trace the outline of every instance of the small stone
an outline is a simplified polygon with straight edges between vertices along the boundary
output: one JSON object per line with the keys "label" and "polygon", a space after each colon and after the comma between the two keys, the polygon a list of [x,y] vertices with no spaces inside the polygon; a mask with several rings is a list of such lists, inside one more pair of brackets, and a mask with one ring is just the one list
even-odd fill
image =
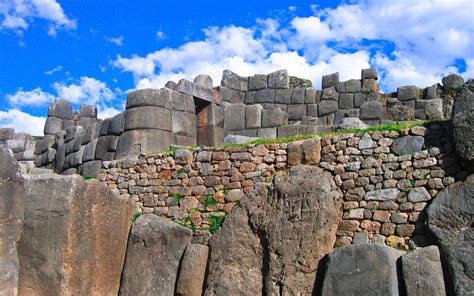
{"label": "small stone", "polygon": [[425,187],[419,187],[411,189],[408,195],[408,201],[415,203],[424,201],[428,201],[431,200],[431,197]]}

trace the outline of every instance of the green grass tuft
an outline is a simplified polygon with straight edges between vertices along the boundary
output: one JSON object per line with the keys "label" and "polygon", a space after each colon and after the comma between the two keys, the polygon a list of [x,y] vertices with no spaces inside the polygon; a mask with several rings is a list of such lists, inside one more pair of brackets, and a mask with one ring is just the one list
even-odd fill
{"label": "green grass tuft", "polygon": [[141,213],[139,212],[135,212],[132,216],[131,220],[133,224],[141,215]]}
{"label": "green grass tuft", "polygon": [[218,204],[218,202],[209,194],[210,195],[206,195],[206,198],[204,202],[204,207],[207,208],[208,206],[212,206]]}
{"label": "green grass tuft", "polygon": [[210,231],[211,233],[215,233],[217,230],[221,228],[223,223],[224,223],[226,216],[215,216],[211,215],[208,217],[208,221],[210,224]]}
{"label": "green grass tuft", "polygon": [[176,193],[175,196],[176,201],[179,203],[184,197],[182,194]]}
{"label": "green grass tuft", "polygon": [[88,175],[84,176],[83,175],[84,180],[87,180],[85,181],[89,180],[96,179],[96,178],[92,176],[86,176]]}

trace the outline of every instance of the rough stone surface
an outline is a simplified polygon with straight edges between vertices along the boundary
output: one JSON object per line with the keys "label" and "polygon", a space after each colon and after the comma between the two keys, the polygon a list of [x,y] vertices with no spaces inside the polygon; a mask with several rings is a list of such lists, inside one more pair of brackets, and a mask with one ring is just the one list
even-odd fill
{"label": "rough stone surface", "polygon": [[328,255],[327,264],[327,268],[323,284],[322,295],[399,295],[396,261],[404,252],[379,244],[356,244],[339,248]]}
{"label": "rough stone surface", "polygon": [[452,116],[454,136],[454,142],[456,150],[459,156],[468,161],[474,162],[474,80],[469,80],[464,87],[460,95],[455,99]]}
{"label": "rough stone surface", "polygon": [[258,138],[254,137],[250,137],[238,135],[227,135],[224,139],[224,143],[229,144],[243,144],[248,143]]}
{"label": "rough stone surface", "polygon": [[427,119],[438,120],[443,119],[443,101],[440,99],[432,99],[426,101],[425,110],[425,112]]}
{"label": "rough stone surface", "polygon": [[442,82],[444,87],[448,89],[454,90],[458,90],[462,88],[464,84],[464,80],[462,76],[456,74],[452,74],[445,77],[443,77]]}
{"label": "rough stone surface", "polygon": [[79,117],[84,118],[82,117],[91,118],[97,118],[97,110],[96,106],[92,105],[82,104],[81,106],[80,104]]}
{"label": "rough stone surface", "polygon": [[248,88],[249,91],[257,90],[267,88],[267,75],[261,74],[256,74],[254,75],[249,77],[249,81]]}
{"label": "rough stone surface", "polygon": [[449,294],[454,292],[457,295],[468,295],[473,292],[474,282],[474,256],[471,255],[474,248],[474,228],[472,223],[474,218],[474,175],[470,175],[464,182],[457,182],[444,189],[438,194],[429,207],[427,212],[428,216],[428,227],[435,236],[441,252],[449,271],[449,279],[446,286]]}
{"label": "rough stone surface", "polygon": [[174,295],[180,261],[186,248],[191,243],[192,231],[169,220],[161,218],[153,214],[144,214],[135,221],[130,232],[119,295]]}
{"label": "rough stone surface", "polygon": [[172,120],[171,111],[167,109],[159,107],[149,106],[144,107],[136,107],[125,111],[125,131],[140,129],[158,129],[168,131],[172,131]]}
{"label": "rough stone surface", "polygon": [[58,118],[70,120],[73,118],[73,114],[72,107],[68,101],[61,99],[59,99],[49,106],[48,111],[48,116],[53,116]]}
{"label": "rough stone surface", "polygon": [[406,137],[399,138],[395,140],[394,141],[391,148],[397,155],[401,155],[410,154],[420,151],[423,149],[424,142],[424,138],[420,136],[404,136]]}
{"label": "rough stone surface", "polygon": [[213,85],[213,83],[212,79],[209,75],[205,74],[201,74],[201,75],[196,76],[194,80],[194,84],[202,86],[206,88],[212,89]]}
{"label": "rough stone surface", "polygon": [[337,72],[332,74],[322,76],[322,89],[328,88],[331,87],[335,87],[338,85],[339,81],[339,73]]}
{"label": "rough stone surface", "polygon": [[248,128],[259,128],[261,127],[262,117],[262,112],[263,108],[260,104],[256,104],[254,105],[246,105],[245,108],[245,127]]}
{"label": "rough stone surface", "polygon": [[[313,290],[319,261],[323,255],[331,250],[335,241],[337,228],[341,215],[342,206],[340,193],[335,190],[335,185],[331,175],[319,168],[300,165],[291,169],[287,176],[277,176],[274,181],[275,190],[269,193],[271,197],[267,199],[265,190],[254,190],[247,199],[240,202],[249,209],[251,223],[256,231],[263,234],[265,258],[268,258],[268,270],[264,275],[264,288],[267,295],[310,295]],[[282,204],[288,205],[282,208]]]}
{"label": "rough stone surface", "polygon": [[401,101],[405,101],[414,100],[418,97],[419,91],[417,87],[413,85],[409,85],[411,86],[407,86],[399,87],[397,90],[398,99]]}
{"label": "rough stone surface", "polygon": [[290,81],[289,76],[287,70],[279,70],[268,74],[268,87],[271,88],[277,88],[284,89],[289,88],[289,83]]}
{"label": "rough stone surface", "polygon": [[189,244],[184,253],[180,269],[179,279],[177,283],[176,294],[186,296],[201,296],[203,291],[204,278],[206,273],[207,261],[208,257],[209,247],[201,244]]}
{"label": "rough stone surface", "polygon": [[358,118],[354,117],[345,117],[347,118],[343,118],[341,123],[336,126],[336,129],[339,130],[349,130],[360,129],[364,129],[368,128],[368,125],[367,125]]}
{"label": "rough stone surface", "polygon": [[46,120],[46,122],[44,128],[44,134],[56,135],[56,134],[62,130],[62,126],[63,120],[59,118],[55,117],[48,117]]}
{"label": "rough stone surface", "polygon": [[121,158],[127,156],[138,155],[141,153],[145,154],[147,153],[160,152],[168,149],[170,145],[175,141],[171,140],[174,139],[173,134],[168,132],[159,130],[151,129],[145,130],[134,130],[125,132],[121,135],[117,145],[117,149],[115,154],[115,158]]}
{"label": "rough stone surface", "polygon": [[321,101],[318,105],[318,113],[320,117],[335,113],[337,112],[338,108],[338,102],[336,101],[331,101],[325,100],[327,101]]}
{"label": "rough stone surface", "polygon": [[392,114],[392,119],[396,121],[404,121],[413,120],[414,118],[415,113],[414,109],[408,106],[400,105],[395,105],[390,109]]}
{"label": "rough stone surface", "polygon": [[79,175],[65,176],[42,174],[43,175],[28,176],[25,181],[25,225],[23,234],[18,245],[20,265],[19,295],[117,295],[119,288],[121,272],[124,260],[128,233],[131,222],[130,218],[134,210],[133,201],[120,198],[107,187],[96,180],[86,182]]}
{"label": "rough stone surface", "polygon": [[404,283],[407,295],[437,295],[441,296],[446,295],[443,273],[438,247],[433,246],[423,248],[414,250],[414,251],[404,255],[401,258]]}
{"label": "rough stone surface", "polygon": [[259,239],[253,232],[249,224],[249,219],[245,209],[238,207],[227,217],[221,229],[216,232],[212,237],[209,243],[210,249],[207,281],[204,295],[261,295],[263,289],[262,276],[263,248]]}
{"label": "rough stone surface", "polygon": [[20,269],[17,248],[17,244],[22,233],[25,200],[23,182],[19,166],[11,151],[7,149],[0,149],[0,295],[17,295],[18,289],[17,289],[19,270]]}
{"label": "rough stone surface", "polygon": [[384,107],[381,102],[377,101],[371,101],[367,102],[364,102],[360,107],[360,118],[363,119],[382,119],[385,113]]}

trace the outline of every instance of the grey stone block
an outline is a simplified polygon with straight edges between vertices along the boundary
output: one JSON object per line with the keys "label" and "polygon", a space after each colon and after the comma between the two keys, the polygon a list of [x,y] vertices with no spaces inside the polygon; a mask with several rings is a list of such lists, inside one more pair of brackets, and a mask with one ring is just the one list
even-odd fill
{"label": "grey stone block", "polygon": [[35,159],[34,151],[32,150],[27,150],[13,154],[15,155],[15,159],[19,161],[34,161]]}
{"label": "grey stone block", "polygon": [[275,90],[275,103],[284,104],[290,104],[291,96],[292,98],[293,89],[279,89]]}
{"label": "grey stone block", "polygon": [[224,127],[224,108],[215,104],[209,104],[209,105],[202,109],[197,115],[197,126],[199,127],[214,126],[222,128]]}
{"label": "grey stone block", "polygon": [[267,88],[267,75],[261,74],[255,74],[254,76],[250,76],[248,81],[248,90],[250,91],[254,90],[258,90],[262,89]]}
{"label": "grey stone block", "polygon": [[311,88],[306,88],[305,91],[305,104],[315,104],[316,102],[316,97],[317,93],[315,89]]}
{"label": "grey stone block", "polygon": [[230,131],[241,130],[245,129],[245,105],[243,104],[228,104],[225,108],[225,113],[224,128],[226,131]]}
{"label": "grey stone block", "polygon": [[397,91],[397,96],[400,101],[403,101],[414,100],[418,98],[419,90],[416,86],[412,85],[408,86],[403,86],[398,88]]}
{"label": "grey stone block", "polygon": [[429,100],[415,100],[415,108],[418,109],[423,109],[424,111],[427,101]]}
{"label": "grey stone block", "polygon": [[172,132],[176,135],[180,135],[192,137],[196,137],[197,130],[196,119],[195,115],[190,113],[178,111],[172,111]]}
{"label": "grey stone block", "polygon": [[56,144],[56,137],[53,135],[45,135],[42,140],[36,141],[35,148],[35,155],[39,155],[47,151],[49,147],[50,148],[55,146],[54,145]]}
{"label": "grey stone block", "polygon": [[108,118],[104,120],[101,126],[99,133],[99,135],[107,135],[109,134],[109,130],[112,119],[113,118]]}
{"label": "grey stone block", "polygon": [[86,117],[93,118],[97,118],[97,110],[96,106],[92,105],[85,104],[81,104],[80,107],[79,113],[79,117]]}
{"label": "grey stone block", "polygon": [[86,145],[85,144],[85,149],[83,155],[83,160],[82,158],[83,163],[86,162],[91,161],[95,159],[95,156],[98,139],[93,139],[93,140]]}
{"label": "grey stone block", "polygon": [[151,129],[145,130],[133,130],[124,132],[120,137],[114,159],[119,159],[124,157],[143,154],[151,154],[161,152],[169,148],[173,143],[174,145],[175,138],[172,133],[166,131]]}
{"label": "grey stone block", "polygon": [[255,91],[249,91],[245,93],[245,101],[244,99],[245,104],[253,104],[255,101]]}
{"label": "grey stone block", "polygon": [[373,93],[378,93],[380,89],[376,79],[365,79],[363,80],[362,81],[362,90],[361,88],[362,93],[366,94]]}
{"label": "grey stone block", "polygon": [[423,148],[424,142],[424,138],[420,136],[406,136],[399,138],[395,139],[391,147],[391,150],[397,155],[402,155],[411,154],[422,150]]}
{"label": "grey stone block", "polygon": [[348,130],[361,129],[365,129],[369,127],[359,119],[356,117],[345,117],[339,122],[335,121],[336,129],[337,130]]}
{"label": "grey stone block", "polygon": [[305,102],[305,95],[306,89],[304,88],[295,88],[294,87],[293,92],[291,99],[291,104],[304,104]]}
{"label": "grey stone block", "polygon": [[112,118],[109,129],[109,134],[114,135],[120,135],[124,130],[125,116],[124,112],[121,113],[116,115]]}
{"label": "grey stone block", "polygon": [[352,109],[354,106],[354,102],[353,104],[354,99],[354,95],[349,93],[344,93],[339,95],[339,109]]}
{"label": "grey stone block", "polygon": [[245,126],[247,129],[252,128],[259,128],[261,127],[263,106],[257,104],[255,105],[246,105],[245,108]]}
{"label": "grey stone block", "polygon": [[119,138],[119,136],[108,136],[109,138],[108,149],[107,147],[108,152],[115,152],[116,150]]}
{"label": "grey stone block", "polygon": [[[75,154],[74,153],[70,153],[72,154],[67,155],[64,162],[63,169],[63,170],[64,175],[66,171],[73,167],[73,162]],[[76,173],[75,171],[74,173]]]}
{"label": "grey stone block", "polygon": [[371,79],[378,80],[378,75],[376,69],[370,68],[366,69],[362,69],[361,74],[361,78],[364,79]]}
{"label": "grey stone block", "polygon": [[358,93],[362,91],[361,86],[361,80],[353,79],[352,79],[345,82],[345,91],[348,93]]}
{"label": "grey stone block", "polygon": [[173,90],[166,88],[160,89],[143,89],[132,92],[128,94],[126,105],[126,109],[131,109],[129,108],[148,106],[163,107],[171,109],[172,97]]}
{"label": "grey stone block", "polygon": [[66,156],[66,145],[60,145],[57,150],[56,153],[54,162],[54,166],[56,170],[57,171],[62,172],[64,167],[64,164]]}
{"label": "grey stone block", "polygon": [[412,109],[415,109],[416,107],[416,100],[407,100],[409,101],[405,101],[401,102],[403,106],[406,106]]}
{"label": "grey stone block", "polygon": [[331,74],[322,76],[322,89],[333,87],[335,87],[338,85],[339,81],[339,73],[338,72]]}
{"label": "grey stone block", "polygon": [[427,100],[425,108],[425,112],[428,119],[435,119],[440,120],[438,119],[443,119],[443,101],[440,99],[430,99],[432,100]]}
{"label": "grey stone block", "polygon": [[236,90],[240,91],[244,91],[244,92],[248,90],[248,78],[246,77],[242,77],[235,73],[229,70],[224,70],[221,82],[221,85]]}
{"label": "grey stone block", "polygon": [[102,160],[104,159],[104,155],[110,150],[108,149],[110,142],[110,138],[113,136],[103,136],[98,138],[95,149],[95,159]]}
{"label": "grey stone block", "polygon": [[290,80],[287,70],[279,70],[268,74],[268,87],[271,88],[282,89],[289,88],[289,84]]}
{"label": "grey stone block", "polygon": [[431,86],[426,88],[425,91],[425,99],[438,99],[438,92],[440,88],[439,84],[435,84]]}
{"label": "grey stone block", "polygon": [[462,76],[456,74],[452,74],[442,78],[442,81],[443,85],[446,89],[453,90],[458,90],[462,89],[464,84],[464,80]]}
{"label": "grey stone block", "polygon": [[244,103],[246,93],[241,91],[239,91],[229,88],[222,86],[221,85],[218,89],[221,94],[222,100],[229,103],[240,104]]}
{"label": "grey stone block", "polygon": [[75,139],[75,138],[79,132],[80,129],[82,131],[80,132],[81,134],[83,129],[82,126],[74,126],[66,129],[66,132],[65,141],[68,142]]}
{"label": "grey stone block", "polygon": [[384,107],[382,103],[378,101],[369,101],[371,102],[366,102],[361,105],[360,110],[360,118],[363,119],[381,119],[384,117],[385,113]]}
{"label": "grey stone block", "polygon": [[257,134],[258,138],[271,139],[277,138],[277,129],[276,127],[273,127],[269,128],[264,128],[258,129],[258,130]]}
{"label": "grey stone block", "polygon": [[77,169],[75,168],[71,168],[69,169],[68,169],[62,172],[61,174],[64,175],[74,175],[78,173]]}
{"label": "grey stone block", "polygon": [[316,104],[308,104],[307,107],[307,116],[318,117],[318,105]]}
{"label": "grey stone block", "polygon": [[73,112],[71,104],[67,101],[63,99],[59,99],[49,106],[48,111],[48,117],[56,117],[69,120],[73,119]]}
{"label": "grey stone block", "polygon": [[199,127],[198,129],[197,144],[200,146],[204,146],[208,147],[215,146],[215,145],[223,143],[225,135],[225,131],[223,128],[214,126],[207,126],[203,127]]}
{"label": "grey stone block", "polygon": [[[240,131],[235,131],[233,136],[243,136],[251,138],[256,138],[257,137],[257,133],[258,129],[248,129]],[[229,135],[225,137],[229,137]],[[224,138],[224,142],[226,141]]]}
{"label": "grey stone block", "polygon": [[288,108],[288,119],[291,120],[299,120],[303,118],[306,114],[307,110],[306,105],[302,104],[300,105],[289,105]]}
{"label": "grey stone block", "polygon": [[336,101],[322,100],[318,105],[318,112],[320,117],[335,113],[338,111],[338,102]]}
{"label": "grey stone block", "polygon": [[195,112],[195,105],[194,100],[192,95],[178,92],[179,91],[172,91],[171,94],[171,110],[177,111],[181,111],[190,113],[194,114]]}
{"label": "grey stone block", "polygon": [[64,131],[68,128],[74,126],[75,126],[75,122],[72,120],[63,120],[62,126],[62,130]]}
{"label": "grey stone block", "polygon": [[92,161],[86,162],[81,165],[78,170],[78,173],[83,176],[88,176],[97,177],[102,168],[101,166],[102,162],[99,160],[95,161]]}
{"label": "grey stone block", "polygon": [[70,153],[74,152],[74,146],[75,140],[72,140],[64,144],[66,147],[66,155],[70,154]]}
{"label": "grey stone block", "polygon": [[73,167],[77,167],[83,163],[82,158],[83,160],[83,155],[85,150],[85,146],[81,146],[78,151],[74,152],[73,154],[74,156],[72,161],[72,165]]}
{"label": "grey stone block", "polygon": [[262,126],[263,128],[279,126],[283,124],[286,116],[286,113],[282,111],[282,110],[278,108],[273,108],[275,109],[264,109],[262,112]]}
{"label": "grey stone block", "polygon": [[81,140],[81,144],[84,145],[85,145],[94,139],[98,138],[101,127],[101,125],[97,123],[94,124],[86,129],[84,134]]}
{"label": "grey stone block", "polygon": [[165,88],[170,88],[168,89],[176,90],[177,84],[177,83],[173,81],[169,81],[165,84]]}
{"label": "grey stone block", "polygon": [[158,129],[168,131],[172,131],[172,120],[171,111],[167,109],[160,107],[150,106],[145,107],[137,107],[129,109],[125,111],[125,131],[140,129]]}
{"label": "grey stone block", "polygon": [[10,139],[5,141],[5,148],[12,150],[13,153],[16,153],[25,151],[26,147],[26,140],[22,139]]}
{"label": "grey stone block", "polygon": [[256,91],[255,96],[254,102],[257,103],[273,103],[275,100],[275,90],[268,88],[267,89],[263,89]]}
{"label": "grey stone block", "polygon": [[415,119],[425,120],[426,119],[426,115],[424,110],[415,110],[415,115],[414,113]]}
{"label": "grey stone block", "polygon": [[196,76],[194,80],[194,84],[199,85],[206,88],[212,89],[213,87],[213,83],[212,79],[209,75],[205,74],[201,74],[197,76]]}
{"label": "grey stone block", "polygon": [[361,93],[355,93],[354,96],[354,108],[359,108],[366,100],[366,96]]}
{"label": "grey stone block", "polygon": [[13,138],[14,133],[14,129],[12,128],[0,128],[0,141],[2,141]]}
{"label": "grey stone block", "polygon": [[62,130],[62,124],[63,120],[59,118],[55,117],[48,117],[46,120],[46,122],[44,128],[44,134],[48,135],[55,135]]}
{"label": "grey stone block", "polygon": [[391,106],[390,110],[392,114],[392,119],[396,121],[404,121],[413,120],[414,118],[414,113],[415,111],[411,107],[402,105],[396,105],[392,107]]}
{"label": "grey stone block", "polygon": [[339,125],[343,120],[345,118],[351,117],[354,118],[358,118],[360,114],[359,109],[346,109],[344,110],[340,110],[335,113],[334,122],[335,125]]}
{"label": "grey stone block", "polygon": [[339,95],[335,88],[334,87],[330,87],[328,88],[324,88],[322,94],[322,98],[321,98],[323,101],[326,100],[338,101],[339,97]]}
{"label": "grey stone block", "polygon": [[300,127],[302,126],[296,125],[287,125],[283,126],[279,126],[277,130],[278,138],[286,138],[298,135],[298,134],[302,134],[300,132]]}
{"label": "grey stone block", "polygon": [[81,117],[80,119],[79,117],[78,125],[82,126],[85,129],[94,124],[97,123],[97,119],[92,117]]}
{"label": "grey stone block", "polygon": [[345,86],[345,82],[339,82],[335,87],[337,92],[340,93],[345,93],[346,91]]}
{"label": "grey stone block", "polygon": [[196,137],[191,137],[179,135],[176,135],[176,145],[183,146],[187,147],[190,146],[196,145]]}

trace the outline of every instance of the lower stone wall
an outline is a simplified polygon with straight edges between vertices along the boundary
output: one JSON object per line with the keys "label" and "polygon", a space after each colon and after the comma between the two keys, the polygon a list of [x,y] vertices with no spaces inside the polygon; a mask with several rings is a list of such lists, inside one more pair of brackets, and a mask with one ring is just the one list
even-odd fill
{"label": "lower stone wall", "polygon": [[413,245],[422,244],[425,237],[425,209],[441,189],[467,175],[455,156],[452,141],[451,123],[447,121],[418,126],[400,131],[381,131],[332,135],[289,143],[253,145],[244,147],[210,148],[192,150],[180,149],[172,153],[106,162],[98,178],[120,193],[133,199],[141,211],[169,218],[194,230],[194,238],[196,242],[206,243],[226,215],[238,204],[240,199],[258,183],[266,183],[271,189],[273,175],[284,174],[289,167],[301,164],[319,166],[333,175],[335,182],[344,195],[343,216],[338,228],[336,246],[369,241],[382,243],[401,248],[408,248],[410,238]]}

